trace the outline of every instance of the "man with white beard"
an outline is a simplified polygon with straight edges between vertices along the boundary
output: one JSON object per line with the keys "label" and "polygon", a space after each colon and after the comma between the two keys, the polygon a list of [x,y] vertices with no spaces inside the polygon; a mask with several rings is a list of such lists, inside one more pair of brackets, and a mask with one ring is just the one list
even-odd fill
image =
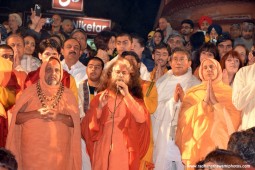
{"label": "man with white beard", "polygon": [[[154,146],[153,160],[155,165],[155,170],[183,170],[184,168],[183,164],[182,164],[180,152],[178,148],[175,144],[175,131],[177,126],[179,110],[185,91],[189,88],[200,83],[192,74],[191,65],[191,60],[190,55],[188,51],[182,48],[176,48],[173,52],[171,59],[167,48],[164,46],[159,46],[154,49],[153,56],[156,65],[151,75],[152,80],[156,81],[156,85],[158,93],[158,106],[156,111],[151,116],[153,132]],[[167,68],[166,68],[168,61],[172,69],[172,70],[167,71]]]}

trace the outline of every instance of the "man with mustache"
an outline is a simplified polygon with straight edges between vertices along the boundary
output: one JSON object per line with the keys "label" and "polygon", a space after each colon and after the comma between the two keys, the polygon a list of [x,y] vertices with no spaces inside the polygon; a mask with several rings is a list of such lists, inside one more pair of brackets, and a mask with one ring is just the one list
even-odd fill
{"label": "man with mustache", "polygon": [[79,84],[87,78],[86,72],[86,68],[79,60],[80,57],[82,53],[80,44],[77,39],[71,38],[70,38],[65,41],[61,50],[63,57],[64,55],[64,60],[61,62],[63,66],[63,69],[73,76],[76,82],[77,89],[79,86]]}
{"label": "man with mustache", "polygon": [[12,151],[17,159],[20,170],[35,169],[48,169],[61,170],[66,169],[81,170],[81,142],[80,121],[78,107],[75,97],[72,92],[61,83],[63,72],[61,64],[58,58],[50,57],[47,61],[43,62],[39,73],[40,77],[38,82],[25,89],[17,101],[12,111],[12,119],[7,139],[6,148]]}
{"label": "man with mustache", "polygon": [[[180,152],[175,143],[175,130],[177,126],[177,121],[179,109],[184,95],[184,91],[193,86],[200,83],[192,74],[190,53],[186,49],[182,48],[175,48],[170,59],[169,51],[166,46],[159,46],[154,49],[153,57],[155,61],[156,66],[151,75],[152,80],[156,81],[156,85],[158,93],[158,105],[156,111],[151,115],[153,134],[154,146],[153,159],[155,166],[155,170],[161,170],[176,169],[180,170],[184,169],[183,165],[182,165]],[[166,68],[168,61],[172,69],[168,71]]]}
{"label": "man with mustache", "polygon": [[82,122],[82,136],[85,138],[92,165],[92,170],[106,170],[111,169],[134,170],[138,170],[140,158],[144,156],[148,148],[150,140],[150,124],[149,115],[143,101],[142,90],[139,79],[139,73],[133,65],[127,60],[123,58],[118,58],[102,76],[102,83],[100,89],[102,92],[95,96],[90,105],[90,108],[87,112],[85,117]]}

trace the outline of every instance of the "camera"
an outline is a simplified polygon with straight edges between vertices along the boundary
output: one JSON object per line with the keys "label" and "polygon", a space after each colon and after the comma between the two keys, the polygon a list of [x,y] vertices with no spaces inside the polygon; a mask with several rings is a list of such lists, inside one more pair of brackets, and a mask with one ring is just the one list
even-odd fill
{"label": "camera", "polygon": [[36,14],[36,16],[40,16],[41,14],[41,6],[39,4],[35,4],[34,10]]}
{"label": "camera", "polygon": [[45,24],[52,24],[54,20],[51,18],[46,18],[46,20]]}

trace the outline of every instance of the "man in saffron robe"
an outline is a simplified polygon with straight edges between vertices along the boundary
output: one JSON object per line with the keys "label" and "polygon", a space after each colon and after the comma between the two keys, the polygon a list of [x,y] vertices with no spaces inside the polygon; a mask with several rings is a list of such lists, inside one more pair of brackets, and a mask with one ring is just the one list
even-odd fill
{"label": "man in saffron robe", "polygon": [[183,101],[180,111],[178,120],[176,136],[176,143],[180,150],[182,155],[182,159],[185,165],[195,165],[199,161],[205,158],[206,155],[217,147],[221,149],[226,149],[230,135],[237,130],[241,122],[241,114],[234,106],[231,100],[232,94],[232,90],[230,86],[226,85],[222,82],[222,72],[220,64],[214,59],[208,58],[203,60],[199,69],[199,75],[202,81],[200,85],[195,86],[188,90],[185,95]]}
{"label": "man in saffron robe", "polygon": [[138,170],[139,168],[140,159],[144,156],[147,151],[150,141],[150,121],[148,112],[143,102],[142,89],[140,84],[138,71],[125,59],[121,58],[116,60],[103,75],[102,92],[95,96],[90,105],[90,108],[82,122],[82,134],[85,139],[91,160],[93,170],[121,169],[124,170]]}
{"label": "man in saffron robe", "polygon": [[81,170],[81,148],[80,121],[77,101],[71,90],[64,87],[60,80],[62,79],[63,71],[60,61],[56,58],[52,57],[47,61],[42,64],[40,71],[40,78],[37,83],[24,90],[12,111],[12,119],[6,143],[6,148],[12,151],[18,162],[19,170],[25,170],[34,169],[47,170],[51,169],[58,170]]}

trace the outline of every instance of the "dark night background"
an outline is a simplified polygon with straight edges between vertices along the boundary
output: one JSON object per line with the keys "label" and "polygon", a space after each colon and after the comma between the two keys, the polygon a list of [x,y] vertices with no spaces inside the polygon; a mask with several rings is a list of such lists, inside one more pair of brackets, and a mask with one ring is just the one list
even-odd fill
{"label": "dark night background", "polygon": [[[114,29],[123,31],[131,33],[137,33],[144,37],[148,34],[148,32],[152,30],[160,3],[160,0],[84,0],[84,14],[89,17],[93,17],[110,19],[117,24]],[[42,5],[42,12],[46,12],[46,11],[51,9],[51,0],[0,0],[0,12],[1,22],[8,19],[8,14],[12,12],[21,12],[28,11],[37,3]]]}

